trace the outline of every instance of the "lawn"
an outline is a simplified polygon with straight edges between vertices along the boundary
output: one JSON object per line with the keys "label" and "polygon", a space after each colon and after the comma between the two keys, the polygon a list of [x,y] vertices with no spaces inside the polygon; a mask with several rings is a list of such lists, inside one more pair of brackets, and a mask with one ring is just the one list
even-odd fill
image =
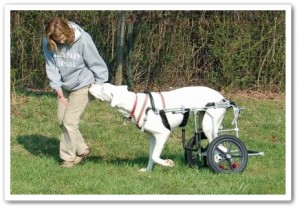
{"label": "lawn", "polygon": [[[123,118],[121,114],[107,104],[96,100],[91,101],[83,115],[80,127],[81,131],[92,150],[91,156],[83,163],[71,169],[63,169],[59,167],[60,160],[58,155],[60,130],[56,119],[56,98],[54,93],[32,92],[22,90],[11,93],[10,168],[10,192],[12,196],[19,195],[118,195],[146,195],[191,195],[196,199],[202,195],[212,196],[225,195],[248,195],[251,200],[251,195],[270,196],[283,196],[288,193],[286,185],[286,155],[290,155],[290,150],[286,150],[286,143],[292,139],[285,139],[286,126],[285,97],[281,95],[264,96],[256,97],[244,93],[228,94],[227,97],[245,108],[239,120],[239,125],[241,130],[239,138],[243,141],[248,149],[262,151],[266,155],[249,157],[248,166],[242,174],[216,174],[207,168],[193,169],[187,166],[184,157],[184,153],[181,143],[181,128],[174,130],[163,151],[162,157],[174,159],[176,166],[172,168],[166,168],[156,165],[151,173],[139,173],[138,170],[146,166],[148,159],[148,135],[136,128],[134,124]],[[194,125],[189,121],[187,130]],[[229,115],[230,121],[233,116]]]}

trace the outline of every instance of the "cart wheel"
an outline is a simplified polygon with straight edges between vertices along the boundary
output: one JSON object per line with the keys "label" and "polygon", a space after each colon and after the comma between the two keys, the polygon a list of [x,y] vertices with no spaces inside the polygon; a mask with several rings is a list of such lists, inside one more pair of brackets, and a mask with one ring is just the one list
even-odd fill
{"label": "cart wheel", "polygon": [[239,173],[243,172],[247,165],[248,159],[248,152],[244,144],[241,140],[236,137],[228,135],[222,135],[215,138],[209,145],[207,151],[207,161],[208,165],[214,172],[219,173],[228,173],[230,172]]}
{"label": "cart wheel", "polygon": [[[201,158],[199,154],[199,149],[196,144],[195,137],[192,137],[188,142],[186,146],[187,148],[184,152],[185,159],[189,167],[193,168],[206,167],[208,166],[206,162],[206,152],[208,146],[204,147],[201,146]],[[201,144],[203,144],[202,142]],[[203,154],[204,152],[205,154]]]}

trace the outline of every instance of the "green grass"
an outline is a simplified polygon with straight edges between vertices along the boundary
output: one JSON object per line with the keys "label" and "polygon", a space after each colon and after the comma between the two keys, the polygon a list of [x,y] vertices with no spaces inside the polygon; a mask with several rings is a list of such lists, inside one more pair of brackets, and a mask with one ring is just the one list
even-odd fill
{"label": "green grass", "polygon": [[[95,100],[91,102],[84,113],[80,127],[81,131],[87,142],[92,148],[92,155],[83,163],[71,169],[63,169],[59,167],[60,160],[58,155],[60,130],[57,123],[56,112],[56,98],[54,94],[48,93],[30,93],[22,91],[12,92],[11,99],[11,128],[10,183],[11,195],[22,194],[194,194],[198,195],[237,194],[282,195],[287,193],[286,189],[285,162],[285,146],[286,142],[285,135],[285,103],[283,95],[271,100],[253,99],[237,95],[232,98],[238,105],[246,107],[240,116],[239,125],[241,130],[240,137],[245,143],[247,148],[265,152],[265,156],[250,156],[246,170],[241,174],[214,174],[208,168],[194,169],[188,167],[185,162],[181,142],[181,129],[179,128],[174,131],[166,144],[162,157],[174,159],[176,166],[171,169],[156,165],[151,173],[138,173],[139,169],[146,166],[148,159],[148,135],[142,132],[118,113],[116,109],[112,109],[108,104]],[[192,129],[193,124],[189,122],[187,129]],[[228,115],[230,121],[233,115]]]}

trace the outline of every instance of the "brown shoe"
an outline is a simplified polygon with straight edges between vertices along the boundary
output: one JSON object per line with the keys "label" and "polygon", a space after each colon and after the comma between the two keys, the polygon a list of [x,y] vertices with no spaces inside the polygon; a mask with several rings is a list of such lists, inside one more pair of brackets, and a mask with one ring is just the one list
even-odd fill
{"label": "brown shoe", "polygon": [[76,156],[74,162],[75,165],[81,163],[79,162],[83,162],[81,161],[86,158],[91,152],[90,153],[90,148],[87,148],[83,154],[79,155]]}
{"label": "brown shoe", "polygon": [[65,168],[71,168],[75,166],[75,163],[72,161],[63,161],[60,165],[60,167]]}

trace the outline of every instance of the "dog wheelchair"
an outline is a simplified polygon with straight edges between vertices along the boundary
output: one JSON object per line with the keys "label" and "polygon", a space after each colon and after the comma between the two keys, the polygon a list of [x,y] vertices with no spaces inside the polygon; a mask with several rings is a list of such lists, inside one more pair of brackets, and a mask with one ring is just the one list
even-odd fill
{"label": "dog wheelchair", "polygon": [[[247,150],[245,144],[239,138],[238,118],[243,107],[239,107],[233,102],[228,100],[224,100],[217,103],[208,103],[205,107],[188,109],[183,108],[173,109],[165,109],[164,112],[171,112],[174,114],[180,113],[185,115],[183,124],[181,125],[182,129],[182,145],[184,149],[184,156],[188,166],[193,168],[208,167],[215,173],[240,173],[244,171],[248,162],[248,156],[258,155],[263,156],[263,152]],[[214,138],[210,144],[202,129],[202,121],[205,113],[210,114],[206,111],[211,108],[218,108],[233,109],[233,115],[234,117],[231,124],[234,128],[225,129],[221,126],[218,132],[218,136]],[[185,126],[188,121],[189,113],[193,113],[194,121],[194,136],[187,140],[186,137],[186,130]],[[228,134],[228,132],[235,132],[235,135]]]}

